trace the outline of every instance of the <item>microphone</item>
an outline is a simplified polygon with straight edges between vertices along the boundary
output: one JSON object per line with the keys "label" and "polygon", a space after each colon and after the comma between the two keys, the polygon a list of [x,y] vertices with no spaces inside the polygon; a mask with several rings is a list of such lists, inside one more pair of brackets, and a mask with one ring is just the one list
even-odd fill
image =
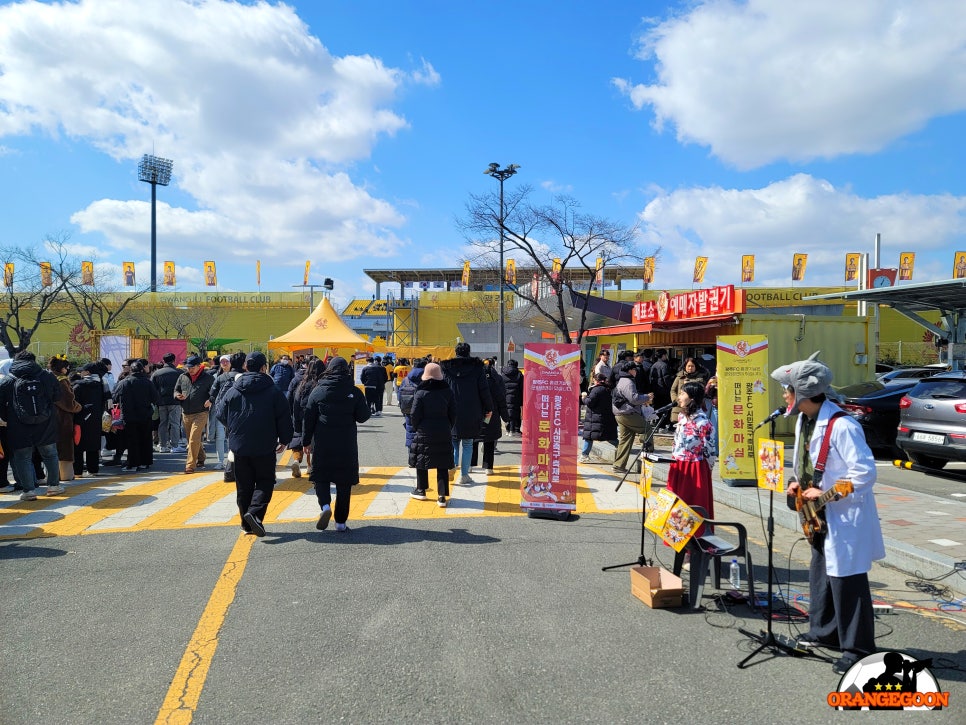
{"label": "microphone", "polygon": [[675,403],[670,403],[654,411],[654,415],[659,416],[663,415],[671,411],[674,407]]}
{"label": "microphone", "polygon": [[772,413],[764,420],[756,426],[755,430],[764,426],[770,423],[779,417],[785,414],[786,410],[787,410],[786,406],[781,406]]}

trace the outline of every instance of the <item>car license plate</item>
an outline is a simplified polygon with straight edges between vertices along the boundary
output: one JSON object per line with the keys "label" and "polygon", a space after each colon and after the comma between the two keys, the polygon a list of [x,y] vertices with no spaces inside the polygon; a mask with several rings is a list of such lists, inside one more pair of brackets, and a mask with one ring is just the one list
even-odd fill
{"label": "car license plate", "polygon": [[928,443],[936,445],[943,445],[945,442],[945,436],[941,434],[934,434],[919,432],[914,432],[912,438],[914,441]]}

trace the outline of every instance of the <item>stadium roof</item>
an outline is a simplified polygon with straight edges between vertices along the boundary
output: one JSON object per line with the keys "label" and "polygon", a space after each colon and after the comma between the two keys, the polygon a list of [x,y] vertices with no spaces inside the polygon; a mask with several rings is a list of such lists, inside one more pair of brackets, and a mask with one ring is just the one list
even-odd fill
{"label": "stadium roof", "polygon": [[942,281],[884,287],[804,297],[805,301],[815,300],[842,299],[851,301],[875,303],[892,307],[902,312],[940,311],[944,316],[966,310],[966,278]]}
{"label": "stadium roof", "polygon": [[[378,284],[385,283],[412,283],[440,281],[458,283],[462,280],[463,268],[452,268],[386,269],[367,269],[363,270],[366,275]],[[612,265],[605,268],[606,278],[617,282],[618,288],[622,280],[643,280],[644,266],[630,266]],[[471,282],[479,284],[499,284],[500,271],[494,266],[488,267],[471,267]],[[568,267],[566,271],[567,278],[576,283],[589,282],[596,272],[592,270]],[[529,282],[537,268],[517,266],[517,278],[519,283]]]}

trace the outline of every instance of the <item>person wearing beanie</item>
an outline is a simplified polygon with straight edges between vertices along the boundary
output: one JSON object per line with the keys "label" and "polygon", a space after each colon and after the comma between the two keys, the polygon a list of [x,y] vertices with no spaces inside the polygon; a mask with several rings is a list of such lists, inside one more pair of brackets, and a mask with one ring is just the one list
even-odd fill
{"label": "person wearing beanie", "polygon": [[321,511],[316,529],[326,530],[333,515],[331,504],[331,486],[336,485],[336,497],[334,514],[337,532],[349,532],[347,524],[352,487],[359,483],[358,424],[367,421],[371,415],[370,408],[363,393],[356,386],[348,363],[343,357],[334,357],[327,365],[305,404],[302,428],[303,449],[314,457],[310,479],[314,484]]}
{"label": "person wearing beanie", "polygon": [[483,422],[488,423],[495,409],[484,371],[483,361],[477,357],[471,357],[471,349],[469,343],[461,342],[455,348],[455,357],[440,363],[445,379],[453,392],[457,409],[457,419],[452,430],[452,442],[454,450],[454,465],[458,465],[461,470],[460,485],[473,485],[473,479],[469,476],[473,444]]}
{"label": "person wearing beanie", "polygon": [[437,505],[446,508],[449,494],[449,471],[454,465],[451,431],[457,419],[455,398],[448,384],[444,381],[441,367],[435,363],[428,363],[423,370],[415,395],[409,419],[409,425],[412,431],[412,440],[409,450],[409,465],[416,469],[416,486],[411,495],[415,500],[427,500],[429,470],[436,468]]}
{"label": "person wearing beanie", "polygon": [[[840,480],[850,481],[854,492],[843,498],[829,502],[824,508],[825,530],[812,536],[809,575],[809,630],[798,642],[799,647],[807,649],[821,647],[840,650],[842,656],[833,665],[834,673],[845,674],[859,659],[875,652],[874,618],[868,574],[873,561],[884,558],[885,551],[873,489],[877,475],[875,461],[860,424],[825,397],[832,378],[832,370],[818,360],[817,352],[807,359],[777,368],[770,376],[782,385],[787,417],[797,413],[793,459],[794,473],[787,489],[791,508],[796,494],[810,500],[816,499]],[[815,469],[826,440],[828,450],[824,471]]]}
{"label": "person wearing beanie", "polygon": [[115,401],[119,403],[124,426],[120,432],[127,450],[127,462],[122,471],[131,472],[148,470],[153,463],[152,428],[153,405],[159,405],[160,397],[157,389],[148,378],[141,361],[134,361],[130,364],[128,374],[116,384],[114,393]]}
{"label": "person wearing beanie", "polygon": [[152,373],[150,379],[160,394],[160,403],[158,407],[159,419],[158,436],[161,453],[169,453],[180,444],[181,432],[181,406],[174,397],[175,386],[182,373],[175,365],[176,357],[174,353],[169,352],[164,355],[162,367]]}
{"label": "person wearing beanie", "polygon": [[76,399],[83,409],[75,417],[75,421],[80,427],[80,439],[75,448],[73,468],[75,478],[83,476],[85,468],[90,475],[95,477],[99,475],[100,444],[102,432],[102,418],[109,395],[103,386],[100,376],[101,364],[92,362],[80,367],[80,378],[71,385]]}
{"label": "person wearing beanie", "polygon": [[237,504],[243,530],[261,538],[266,534],[264,522],[268,506],[272,498],[275,484],[276,454],[282,451],[294,435],[290,410],[284,394],[267,373],[268,365],[264,354],[256,351],[249,354],[245,361],[245,372],[234,377],[229,388],[217,400],[214,415],[225,427],[228,437],[229,448],[233,454]]}
{"label": "person wearing beanie", "polygon": [[204,369],[200,355],[191,354],[184,361],[186,371],[180,375],[175,385],[174,398],[182,405],[182,422],[188,439],[187,458],[184,473],[189,474],[205,467],[206,454],[203,444],[202,437],[208,423],[209,409],[211,405],[209,398],[211,388],[214,383],[214,377]]}

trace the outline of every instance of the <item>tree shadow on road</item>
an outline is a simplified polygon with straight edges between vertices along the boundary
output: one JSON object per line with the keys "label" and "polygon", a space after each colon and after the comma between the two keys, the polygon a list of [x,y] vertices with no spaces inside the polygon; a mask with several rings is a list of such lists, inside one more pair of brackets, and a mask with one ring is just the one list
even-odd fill
{"label": "tree shadow on road", "polygon": [[50,547],[34,546],[20,543],[15,541],[0,544],[0,561],[34,558],[52,558],[66,555],[67,551],[61,549]]}

